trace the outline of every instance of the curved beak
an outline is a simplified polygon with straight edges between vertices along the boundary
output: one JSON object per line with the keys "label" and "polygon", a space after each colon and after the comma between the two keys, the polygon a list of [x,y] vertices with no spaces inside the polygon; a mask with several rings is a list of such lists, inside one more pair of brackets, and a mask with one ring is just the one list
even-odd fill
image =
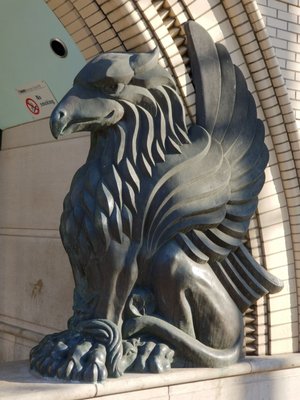
{"label": "curved beak", "polygon": [[98,91],[74,86],[64,97],[52,112],[50,119],[50,127],[52,134],[56,139],[65,134],[82,131],[90,131],[100,129],[117,123],[122,117],[124,113],[124,109],[118,101],[104,96]]}
{"label": "curved beak", "polygon": [[67,120],[66,122],[67,117],[67,113],[64,109],[60,107],[60,102],[58,105],[53,111],[50,117],[50,121],[49,122],[51,131],[54,138],[56,139],[61,135],[63,134],[64,129],[67,125]]}

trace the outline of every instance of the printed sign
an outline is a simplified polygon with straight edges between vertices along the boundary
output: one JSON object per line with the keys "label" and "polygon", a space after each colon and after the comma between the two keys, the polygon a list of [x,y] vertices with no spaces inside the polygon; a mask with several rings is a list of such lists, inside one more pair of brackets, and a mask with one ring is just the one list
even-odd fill
{"label": "printed sign", "polygon": [[40,113],[40,109],[37,103],[31,98],[27,98],[25,102],[26,105],[29,110],[32,114],[37,115]]}
{"label": "printed sign", "polygon": [[44,118],[49,117],[57,102],[55,98],[47,85],[45,81],[38,81],[33,83],[32,83],[16,89],[19,98],[24,105],[26,109],[31,115],[33,119],[40,119]]}

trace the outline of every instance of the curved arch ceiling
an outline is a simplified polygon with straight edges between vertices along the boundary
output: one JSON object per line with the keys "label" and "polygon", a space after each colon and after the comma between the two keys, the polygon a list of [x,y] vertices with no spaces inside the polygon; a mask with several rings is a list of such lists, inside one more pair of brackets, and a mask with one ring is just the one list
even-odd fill
{"label": "curved arch ceiling", "polygon": [[[72,84],[73,78],[85,63],[84,58],[72,39],[49,8],[43,1],[29,0],[24,1],[16,0],[1,0],[0,27],[1,32],[0,41],[1,64],[0,85],[0,128],[3,129],[31,121],[35,118],[26,108],[18,96],[16,89],[32,84],[38,81],[45,81],[55,98],[60,99]],[[67,58],[60,58],[50,49],[50,42],[51,38],[59,38],[67,45],[68,53]]]}

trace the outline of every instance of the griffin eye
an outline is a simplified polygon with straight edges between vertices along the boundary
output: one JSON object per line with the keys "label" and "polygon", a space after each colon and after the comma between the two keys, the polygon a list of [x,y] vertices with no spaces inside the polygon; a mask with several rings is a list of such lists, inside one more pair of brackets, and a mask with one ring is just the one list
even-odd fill
{"label": "griffin eye", "polygon": [[109,94],[118,94],[124,89],[125,85],[121,83],[117,83],[111,82],[113,83],[106,83],[101,85],[101,89],[104,93]]}

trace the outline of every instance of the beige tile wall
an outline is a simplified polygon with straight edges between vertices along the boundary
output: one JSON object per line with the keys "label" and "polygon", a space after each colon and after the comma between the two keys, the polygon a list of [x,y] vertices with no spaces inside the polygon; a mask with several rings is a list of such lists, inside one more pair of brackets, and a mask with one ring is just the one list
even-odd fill
{"label": "beige tile wall", "polygon": [[258,4],[266,25],[284,78],[291,102],[295,111],[298,128],[300,128],[300,47],[300,4],[299,0],[291,1],[257,0]]}
{"label": "beige tile wall", "polygon": [[69,263],[59,237],[58,228],[63,199],[69,187],[71,178],[76,170],[83,162],[86,156],[89,144],[89,138],[82,134],[73,139],[56,141],[52,139],[47,120],[43,120],[4,130],[0,158],[0,249],[0,358],[27,358],[29,350],[44,334],[66,328],[66,320],[71,316],[73,281]]}

